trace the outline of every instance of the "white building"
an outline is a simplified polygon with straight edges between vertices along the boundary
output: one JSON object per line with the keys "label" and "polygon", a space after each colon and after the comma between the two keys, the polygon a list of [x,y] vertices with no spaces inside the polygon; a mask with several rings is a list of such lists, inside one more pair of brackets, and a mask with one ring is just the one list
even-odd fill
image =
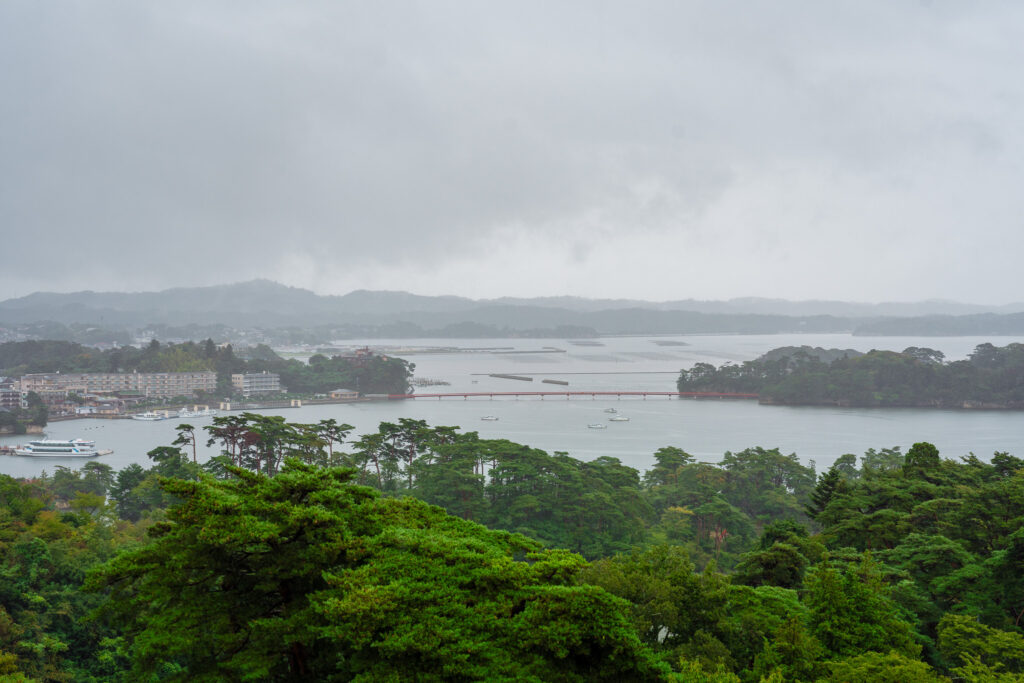
{"label": "white building", "polygon": [[191,396],[198,392],[216,392],[216,373],[211,371],[196,372],[134,373],[39,373],[23,375],[20,385],[21,392],[33,391],[43,396],[61,394],[66,397],[67,393],[87,394],[107,394],[116,392],[137,393],[145,396],[165,398],[183,396]]}
{"label": "white building", "polygon": [[280,383],[280,378],[278,374],[265,372],[258,373],[232,374],[231,379],[234,391],[246,397],[259,394],[280,393],[284,391]]}

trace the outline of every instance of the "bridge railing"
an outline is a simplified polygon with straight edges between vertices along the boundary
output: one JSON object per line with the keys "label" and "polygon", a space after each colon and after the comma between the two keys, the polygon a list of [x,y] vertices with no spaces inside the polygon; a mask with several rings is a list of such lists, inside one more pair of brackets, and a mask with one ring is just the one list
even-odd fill
{"label": "bridge railing", "polygon": [[609,397],[638,396],[642,397],[655,396],[686,398],[753,399],[759,399],[759,394],[726,392],[672,392],[650,391],[621,391],[563,391],[501,392],[491,391],[401,394],[388,394],[387,399],[392,400],[397,400],[423,398],[432,398],[441,399],[446,398],[515,397],[563,397],[567,398],[578,397]]}

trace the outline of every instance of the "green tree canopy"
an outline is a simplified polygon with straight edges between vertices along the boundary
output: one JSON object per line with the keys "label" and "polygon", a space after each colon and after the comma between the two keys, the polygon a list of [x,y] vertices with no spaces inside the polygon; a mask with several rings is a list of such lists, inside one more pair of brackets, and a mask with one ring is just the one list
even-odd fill
{"label": "green tree canopy", "polygon": [[415,500],[383,498],[371,489],[351,484],[352,470],[317,468],[290,458],[274,478],[232,467],[233,480],[163,480],[162,487],[183,502],[167,511],[168,521],[152,527],[150,544],[125,553],[90,575],[89,588],[111,592],[106,613],[125,626],[135,675],[145,676],[174,664],[180,671],[169,680],[398,680],[415,677],[421,680],[661,680],[669,669],[655,663],[630,626],[623,603],[597,587],[575,584],[583,559],[563,551],[540,551],[536,543],[517,535],[491,531]]}

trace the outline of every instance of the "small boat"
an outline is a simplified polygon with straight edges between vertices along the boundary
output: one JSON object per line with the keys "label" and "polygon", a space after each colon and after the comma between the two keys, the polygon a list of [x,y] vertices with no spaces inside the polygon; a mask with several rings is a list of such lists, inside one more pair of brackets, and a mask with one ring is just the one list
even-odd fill
{"label": "small boat", "polygon": [[589,429],[606,429],[606,425],[605,424],[597,423],[593,423],[587,425]]}
{"label": "small boat", "polygon": [[147,412],[131,415],[131,419],[142,421],[156,421],[168,419],[169,416],[167,414],[148,411]]}
{"label": "small boat", "polygon": [[625,422],[630,420],[629,416],[617,415],[616,416],[610,417],[609,421],[621,422]]}
{"label": "small boat", "polygon": [[98,451],[95,447],[95,442],[81,439],[65,440],[44,440],[33,441],[23,446],[16,447],[13,452],[17,455],[40,457],[90,457],[109,453],[113,451]]}
{"label": "small boat", "polygon": [[491,415],[486,415],[488,416],[482,416],[481,419],[483,421],[498,421],[499,417]]}
{"label": "small boat", "polygon": [[181,418],[213,417],[217,415],[218,413],[216,409],[207,408],[200,410],[193,410],[183,409],[179,411],[177,416]]}
{"label": "small boat", "polygon": [[609,413],[612,414],[617,413],[617,410],[614,408],[608,408],[604,410],[605,413]]}

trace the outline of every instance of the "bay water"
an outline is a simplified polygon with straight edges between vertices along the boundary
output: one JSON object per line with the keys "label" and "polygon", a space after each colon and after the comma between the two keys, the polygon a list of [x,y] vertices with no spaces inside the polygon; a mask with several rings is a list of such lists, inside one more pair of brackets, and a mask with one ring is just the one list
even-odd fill
{"label": "bay water", "polygon": [[[376,430],[380,422],[409,418],[478,432],[482,438],[503,438],[551,452],[563,451],[583,461],[608,455],[642,471],[652,466],[654,451],[663,446],[678,446],[705,462],[718,462],[724,452],[755,446],[778,448],[823,471],[842,453],[862,454],[867,448],[908,447],[919,440],[935,443],[943,457],[957,458],[972,452],[985,460],[998,450],[1024,455],[1024,413],[1004,411],[763,406],[752,400],[600,397],[520,397],[419,399],[323,405],[260,412],[285,416],[289,421],[310,423],[329,418],[354,426],[351,438]],[[966,358],[976,345],[988,342],[999,346],[1023,340],[1015,337],[856,337],[849,335],[679,335],[668,337],[642,336],[603,338],[588,341],[540,339],[421,339],[344,341],[345,345],[383,348],[416,364],[415,378],[445,381],[447,385],[417,387],[417,393],[569,391],[674,391],[679,370],[701,362],[716,364],[748,361],[775,347],[807,345],[834,348],[901,350],[912,345],[940,349],[950,361]],[[77,469],[92,459],[119,469],[133,462],[148,467],[147,451],[174,441],[176,425],[186,421],[200,429],[210,424],[211,418],[149,422],[129,420],[87,419],[51,423],[46,429],[46,439],[86,438],[115,453],[91,459],[0,456],[0,473],[28,477],[60,465]],[[217,452],[201,438],[197,456],[201,462]],[[1,436],[0,445],[23,444],[29,436]],[[530,381],[493,377],[492,373],[533,377]],[[609,422],[611,407],[630,421]],[[424,353],[423,350],[456,347],[459,351]],[[541,383],[546,378],[569,384]],[[591,429],[590,424],[603,424],[605,429]]]}

